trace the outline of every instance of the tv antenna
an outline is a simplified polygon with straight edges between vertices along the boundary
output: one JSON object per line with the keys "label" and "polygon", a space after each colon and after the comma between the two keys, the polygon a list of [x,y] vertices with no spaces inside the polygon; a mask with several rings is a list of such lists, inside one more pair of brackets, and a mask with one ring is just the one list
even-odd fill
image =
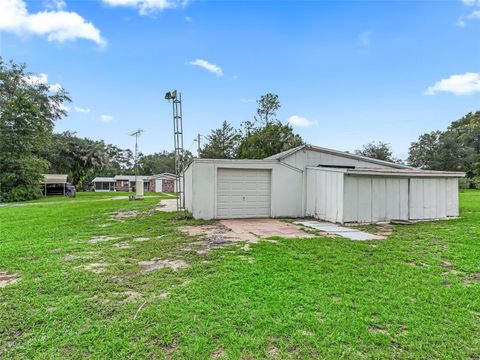
{"label": "tv antenna", "polygon": [[138,160],[138,138],[143,132],[142,128],[137,130],[129,134],[131,136],[135,136],[135,153],[134,160],[135,182],[135,187],[137,187],[138,177],[138,164],[137,166]]}
{"label": "tv antenna", "polygon": [[177,201],[177,211],[185,210],[185,199],[184,195],[185,191],[184,176],[183,172],[184,168],[183,128],[182,111],[182,104],[181,93],[176,90],[165,93],[165,99],[172,102],[173,117],[174,139],[175,166],[176,182],[176,190],[178,194]]}

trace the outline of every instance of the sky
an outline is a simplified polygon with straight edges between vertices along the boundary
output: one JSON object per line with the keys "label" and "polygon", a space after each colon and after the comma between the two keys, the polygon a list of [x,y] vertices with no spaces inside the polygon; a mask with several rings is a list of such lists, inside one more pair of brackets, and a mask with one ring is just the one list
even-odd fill
{"label": "sky", "polygon": [[130,0],[0,0],[0,55],[4,59],[26,64],[35,81],[49,82],[52,92],[62,86],[69,92],[73,103],[67,104],[68,116],[58,121],[56,131],[75,131],[78,135],[133,149],[134,139],[128,134],[139,128],[144,130],[138,144],[144,154],[173,149],[172,107],[164,98],[165,92],[176,89],[183,94],[184,147],[195,153],[197,133],[206,136],[225,120],[238,127],[243,121],[252,119],[256,109],[256,99],[268,92],[278,94],[281,102],[278,119],[291,124],[307,143],[350,152],[373,140],[390,143],[397,158],[406,158],[410,144],[425,132],[444,129],[453,121],[472,111],[480,110],[480,0],[424,1],[286,1]]}

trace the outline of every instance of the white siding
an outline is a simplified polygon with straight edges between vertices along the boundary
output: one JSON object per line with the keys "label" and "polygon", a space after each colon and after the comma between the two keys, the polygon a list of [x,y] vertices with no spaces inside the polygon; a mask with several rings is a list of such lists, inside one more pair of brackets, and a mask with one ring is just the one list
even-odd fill
{"label": "white siding", "polygon": [[446,181],[446,217],[455,217],[459,215],[459,203],[458,182],[458,178],[447,178]]}
{"label": "white siding", "polygon": [[[187,211],[193,212],[193,200],[192,196],[193,182],[193,172],[194,164],[192,164],[185,170],[184,174],[185,188],[185,207]],[[176,180],[175,182],[175,191],[176,189]],[[160,180],[160,184],[161,186],[161,182]]]}
{"label": "white siding", "polygon": [[397,219],[408,220],[408,178],[399,178],[375,176],[346,176],[344,183],[344,222],[373,223]]}
{"label": "white siding", "polygon": [[306,205],[306,215],[320,219],[335,222],[342,222],[343,210],[343,172],[330,171],[319,169],[307,169],[307,177],[306,184],[307,188]]}
{"label": "white siding", "polygon": [[[198,160],[193,162],[187,170],[185,179],[186,185],[186,202],[192,204],[186,209],[190,210],[195,218],[204,219],[212,219],[216,217],[217,176],[219,168],[244,169],[262,169],[271,171],[271,217],[301,217],[304,215],[303,200],[303,171],[297,170],[274,161],[270,162],[255,162],[238,160],[234,161],[216,161]],[[192,171],[193,175],[191,179],[191,188],[189,185],[188,171]]]}
{"label": "white siding", "polygon": [[458,216],[458,178],[410,178],[410,185],[409,199],[410,207],[410,219],[414,220],[427,219],[437,219],[449,217]]}

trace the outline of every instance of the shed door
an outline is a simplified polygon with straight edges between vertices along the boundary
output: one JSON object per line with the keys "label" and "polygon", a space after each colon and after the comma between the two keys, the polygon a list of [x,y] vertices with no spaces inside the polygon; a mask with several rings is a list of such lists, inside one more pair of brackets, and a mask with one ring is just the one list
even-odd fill
{"label": "shed door", "polygon": [[156,179],[155,182],[155,192],[162,192],[162,180]]}
{"label": "shed door", "polygon": [[216,218],[240,218],[263,217],[270,217],[271,213],[270,209],[271,205],[271,170],[243,169],[218,169],[216,192]]}

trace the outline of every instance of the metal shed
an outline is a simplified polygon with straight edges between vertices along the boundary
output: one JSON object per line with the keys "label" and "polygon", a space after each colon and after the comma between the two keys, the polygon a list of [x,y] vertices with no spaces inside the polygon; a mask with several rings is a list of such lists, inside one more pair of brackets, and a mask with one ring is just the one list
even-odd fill
{"label": "metal shed", "polygon": [[185,169],[185,199],[186,209],[192,212],[194,217],[204,219],[223,218],[276,217],[299,217],[310,216],[329,221],[341,223],[347,222],[370,223],[392,220],[438,219],[458,216],[458,178],[464,176],[463,173],[426,171],[402,165],[310,145],[304,145],[262,160],[247,160],[196,159]]}
{"label": "metal shed", "polygon": [[358,223],[374,223],[393,220],[419,220],[448,218],[458,216],[458,179],[463,173],[387,169],[389,170],[371,169],[313,168],[309,166],[306,170],[306,190],[308,194],[307,198],[305,215],[334,222],[345,223],[351,222]]}

